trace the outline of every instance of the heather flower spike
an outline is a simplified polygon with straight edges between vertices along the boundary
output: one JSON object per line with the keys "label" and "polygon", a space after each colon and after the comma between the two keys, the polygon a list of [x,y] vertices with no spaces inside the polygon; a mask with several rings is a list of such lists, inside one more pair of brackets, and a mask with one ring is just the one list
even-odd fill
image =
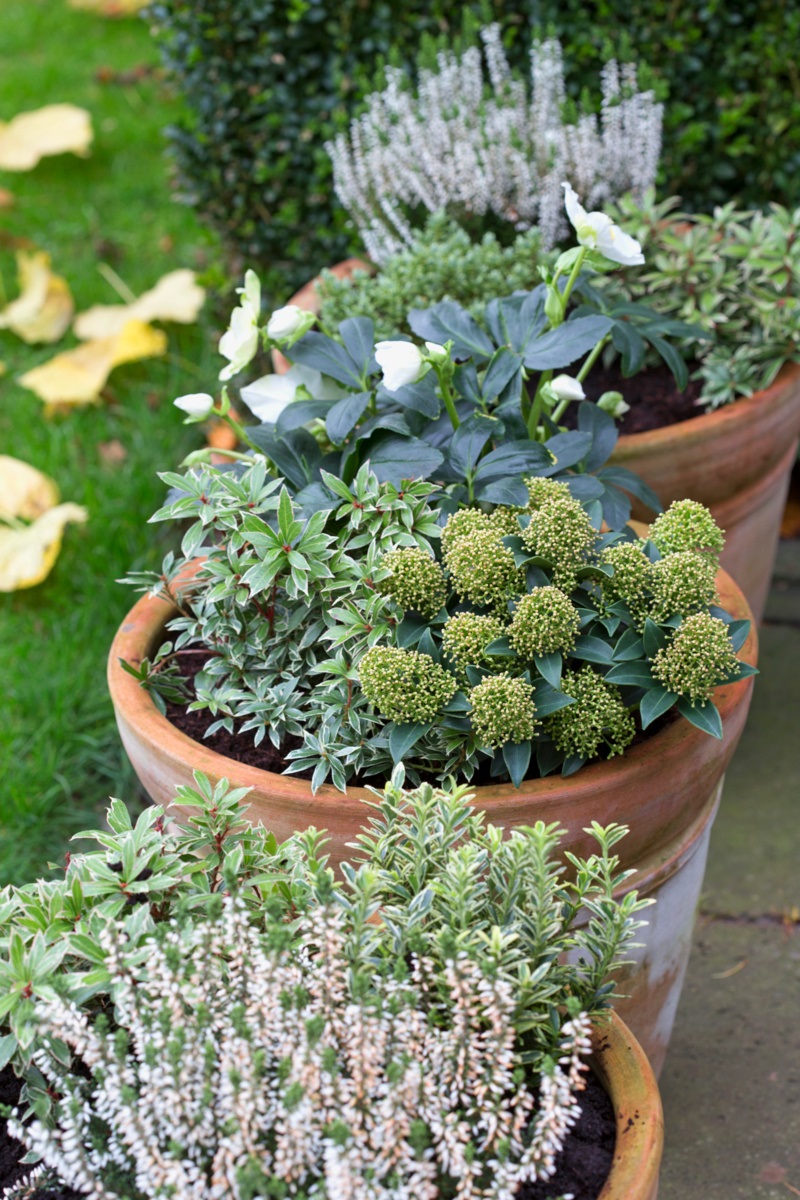
{"label": "heather flower spike", "polygon": [[576,193],[569,182],[562,182],[565,194],[565,206],[568,217],[575,230],[580,244],[591,250],[595,250],[611,261],[624,266],[642,265],[645,261],[640,244],[637,240],[623,231],[605,214],[599,211],[587,212],[582,206]]}

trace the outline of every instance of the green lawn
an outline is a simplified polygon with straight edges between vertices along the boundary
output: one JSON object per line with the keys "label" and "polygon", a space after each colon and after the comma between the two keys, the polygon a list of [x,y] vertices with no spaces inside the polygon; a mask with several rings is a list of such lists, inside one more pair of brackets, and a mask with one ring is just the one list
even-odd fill
{"label": "green lawn", "polygon": [[[100,406],[78,409],[61,419],[43,420],[41,402],[15,382],[21,373],[75,342],[71,334],[55,347],[28,347],[8,332],[0,332],[0,356],[8,371],[0,381],[0,451],[30,462],[55,478],[63,499],[86,505],[89,524],[67,528],[62,553],[50,577],[36,588],[0,597],[0,884],[23,881],[45,871],[49,859],[61,861],[71,832],[99,822],[109,793],[135,799],[138,789],[118,740],[105,684],[105,658],[113,633],[135,594],[115,582],[130,566],[155,566],[163,550],[155,528],[145,524],[163,494],[155,471],[173,468],[198,439],[197,431],[184,428],[170,401],[181,392],[208,389],[218,368],[208,319],[197,328],[170,327],[168,358],[121,367],[111,376],[108,399]],[[79,311],[94,303],[118,300],[97,268],[107,262],[136,294],[152,285],[162,273],[180,266],[204,267],[216,252],[189,209],[171,201],[163,129],[176,116],[177,103],[156,75],[158,57],[145,23],[135,19],[116,21],[69,9],[65,0],[29,0],[5,7],[0,55],[0,119],[52,102],[73,102],[91,111],[96,137],[89,160],[68,155],[46,159],[28,174],[0,172],[0,186],[14,193],[15,206],[0,212],[0,269],[6,296],[14,293],[16,280],[9,238],[26,237],[51,253],[55,270],[69,280]],[[128,453],[121,464],[105,463],[100,447],[116,438]],[[144,63],[151,70],[133,83],[131,70]]]}

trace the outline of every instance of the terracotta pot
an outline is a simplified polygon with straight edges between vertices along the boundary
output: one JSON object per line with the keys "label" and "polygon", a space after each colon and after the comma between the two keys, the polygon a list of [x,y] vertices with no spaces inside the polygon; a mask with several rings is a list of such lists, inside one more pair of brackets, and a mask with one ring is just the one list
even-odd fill
{"label": "terracotta pot", "polygon": [[[561,822],[567,832],[566,847],[585,857],[597,847],[585,831],[593,819],[604,825],[616,820],[631,828],[619,849],[623,867],[637,869],[635,886],[644,894],[659,897],[634,965],[627,971],[623,988],[632,998],[618,1006],[658,1070],[662,1066],[687,961],[695,907],[699,894],[711,824],[718,802],[724,773],[740,737],[750,703],[752,678],[717,689],[715,699],[723,719],[723,741],[711,739],[680,717],[618,758],[589,765],[567,780],[560,776],[528,781],[518,791],[510,783],[475,788],[475,803],[494,824],[507,828],[540,820]],[[121,738],[142,785],[156,804],[170,805],[178,784],[192,785],[193,770],[252,789],[249,799],[251,819],[261,822],[281,840],[310,825],[329,831],[331,861],[336,865],[351,855],[349,848],[368,814],[363,802],[374,797],[364,788],[350,787],[345,795],[326,785],[313,796],[307,781],[238,763],[189,738],[161,714],[147,691],[119,666],[120,658],[135,664],[154,653],[175,610],[168,602],[145,596],[133,607],[116,635],[109,657],[108,680]],[[722,605],[738,618],[751,616],[746,601],[729,576],[720,571],[718,583]],[[754,663],[758,648],[753,630],[741,653],[746,662]]]}
{"label": "terracotta pot", "polygon": [[664,1137],[662,1105],[655,1077],[643,1049],[617,1013],[611,1013],[609,1020],[599,1023],[592,1036],[591,1066],[611,1099],[616,1119],[616,1143],[611,1170],[597,1200],[656,1200]]}
{"label": "terracotta pot", "polygon": [[[788,363],[770,388],[698,417],[646,433],[621,436],[611,461],[634,471],[653,488],[666,508],[674,499],[693,498],[708,506],[727,535],[722,564],[739,583],[758,623],[762,617],[772,574],[791,471],[795,461],[800,431],[800,366]],[[315,278],[289,301],[312,313],[320,310]],[[331,269],[340,278],[349,277],[356,268],[374,270],[370,264],[350,258]],[[653,519],[651,513],[635,501],[632,515],[641,520]],[[290,364],[276,351],[272,359],[276,371],[284,372]]]}

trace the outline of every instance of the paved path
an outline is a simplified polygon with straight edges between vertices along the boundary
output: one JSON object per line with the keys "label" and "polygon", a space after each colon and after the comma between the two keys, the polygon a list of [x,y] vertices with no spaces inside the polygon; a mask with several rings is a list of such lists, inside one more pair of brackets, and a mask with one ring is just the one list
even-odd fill
{"label": "paved path", "polygon": [[687,979],[661,1084],[667,1131],[659,1200],[787,1200],[800,1195],[800,541],[782,543],[761,643],[760,669],[748,724],[727,777],[721,807],[712,835],[709,861]]}

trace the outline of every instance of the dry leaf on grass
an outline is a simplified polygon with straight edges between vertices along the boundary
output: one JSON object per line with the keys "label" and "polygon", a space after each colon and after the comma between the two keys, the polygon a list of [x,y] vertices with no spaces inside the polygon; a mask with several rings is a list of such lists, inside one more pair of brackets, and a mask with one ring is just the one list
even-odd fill
{"label": "dry leaf on grass", "polygon": [[205,298],[205,291],[196,282],[195,272],[188,269],[178,269],[163,276],[154,287],[129,304],[97,305],[78,315],[74,324],[74,333],[82,340],[107,337],[119,332],[126,322],[132,319],[143,321],[165,321],[190,324],[196,320]]}
{"label": "dry leaf on grass", "polygon": [[102,462],[109,466],[119,465],[126,460],[128,456],[128,452],[125,447],[119,439],[113,439],[109,441],[98,443],[97,447],[99,456]]}
{"label": "dry leaf on grass", "polygon": [[85,157],[92,140],[91,116],[86,110],[70,104],[52,104],[40,109],[20,114],[7,123],[0,122],[0,169],[12,171],[26,171],[34,168],[42,157],[70,152]]}
{"label": "dry leaf on grass", "polygon": [[167,339],[164,333],[139,320],[130,320],[116,336],[96,339],[57,355],[52,359],[21,376],[20,383],[36,393],[50,409],[66,406],[88,404],[97,401],[111,371],[118,365],[164,354],[167,348]]}
{"label": "dry leaf on grass", "polygon": [[0,210],[6,210],[12,208],[15,202],[15,197],[13,193],[7,189],[3,188],[0,188]]}
{"label": "dry leaf on grass", "polygon": [[0,592],[9,592],[35,586],[47,577],[59,554],[65,525],[70,522],[85,522],[88,514],[85,509],[75,503],[64,503],[48,510],[30,525],[11,528],[0,526]]}
{"label": "dry leaf on grass", "polygon": [[69,6],[74,9],[96,12],[102,16],[117,17],[137,14],[152,0],[69,0]]}
{"label": "dry leaf on grass", "polygon": [[0,455],[0,520],[18,518],[34,520],[59,503],[58,490],[54,482],[47,476],[29,464],[10,456]]}
{"label": "dry leaf on grass", "polygon": [[50,256],[44,251],[27,252],[21,249],[16,255],[20,295],[0,313],[0,329],[7,328],[29,344],[54,342],[59,340],[67,330],[74,314],[74,304],[67,281],[50,270]]}

